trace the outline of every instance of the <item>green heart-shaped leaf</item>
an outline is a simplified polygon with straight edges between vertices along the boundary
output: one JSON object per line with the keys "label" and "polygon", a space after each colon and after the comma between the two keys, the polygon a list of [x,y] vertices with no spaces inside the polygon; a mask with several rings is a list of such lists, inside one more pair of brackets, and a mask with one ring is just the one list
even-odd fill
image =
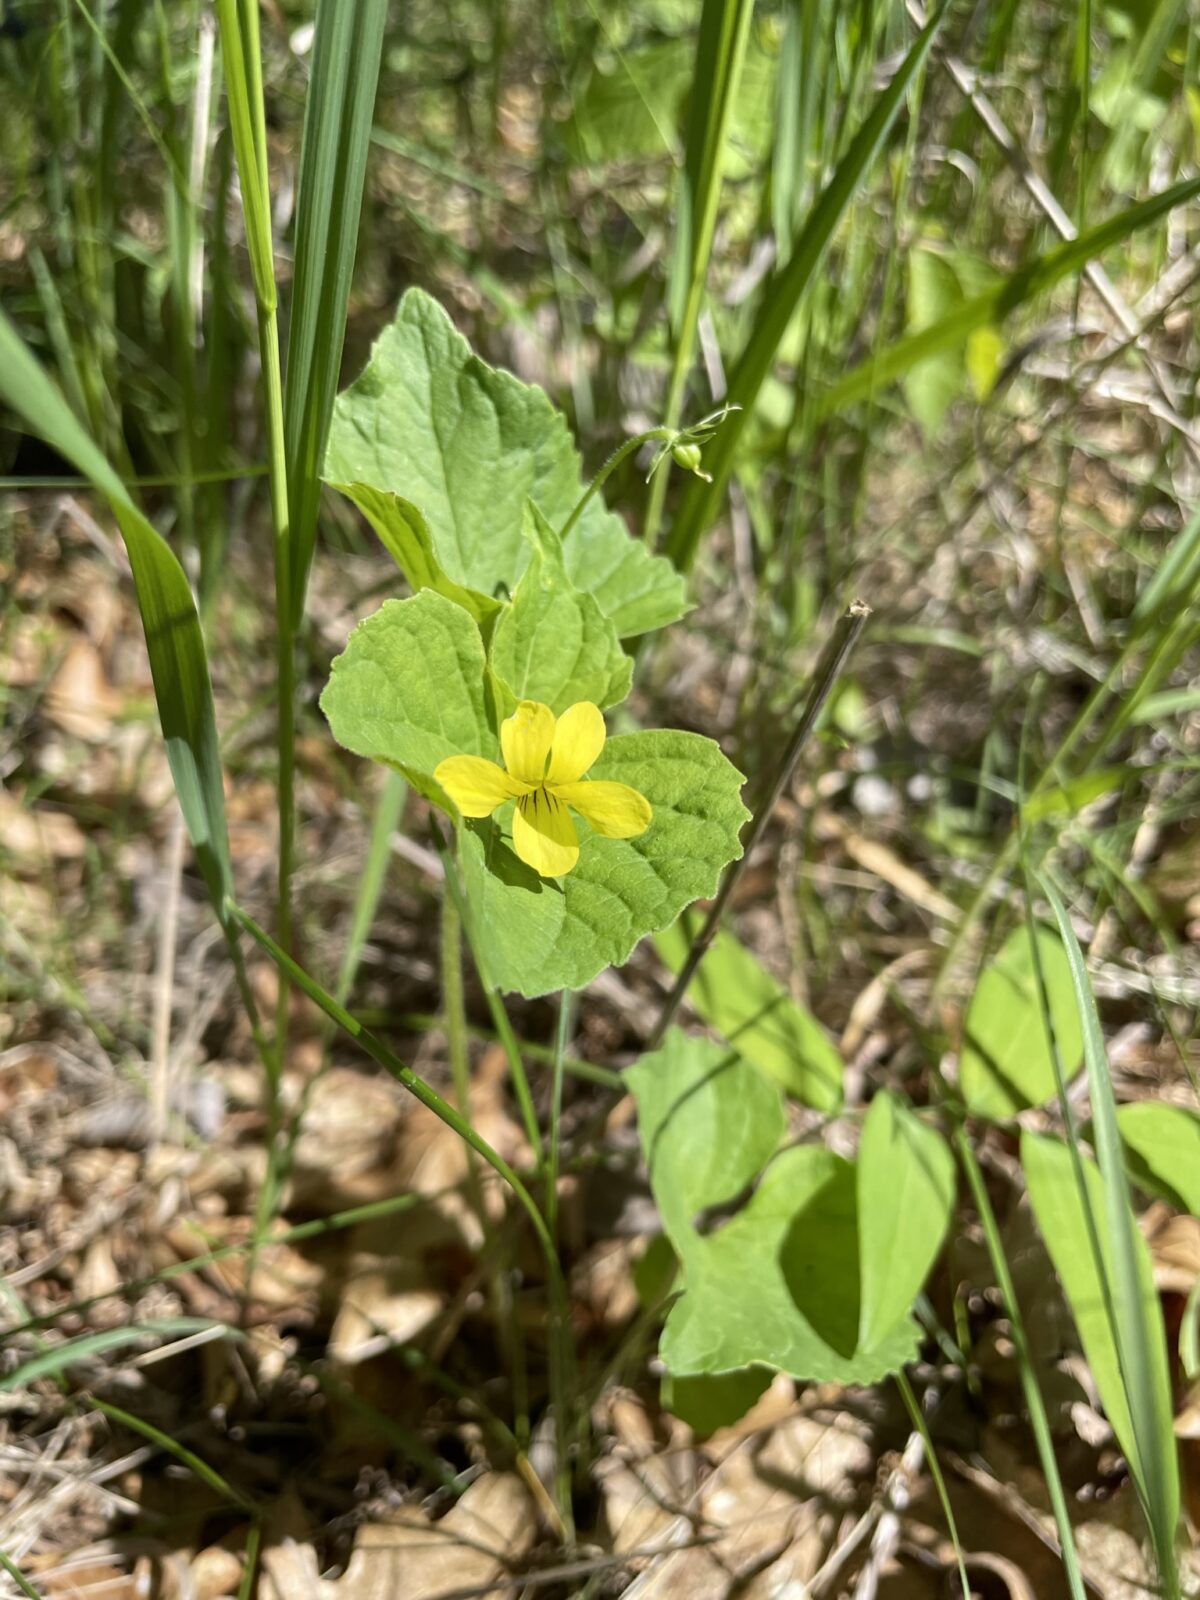
{"label": "green heart-shaped leaf", "polygon": [[[532,498],[553,527],[563,527],[583,492],[579,459],[564,420],[544,393],[477,358],[440,306],[422,291],[410,290],[402,299],[393,324],[382,333],[361,376],[336,401],[324,467],[327,482],[364,485],[406,497],[425,519],[439,566],[451,581],[488,598],[507,599],[531,557],[521,531],[526,502]],[[564,544],[565,567],[576,589],[590,594],[622,638],[659,628],[687,610],[684,581],[667,560],[651,556],[596,494],[590,501]]]}
{"label": "green heart-shaped leaf", "polygon": [[527,508],[526,534],[534,555],[518,584],[511,604],[505,607],[495,624],[489,659],[494,676],[507,692],[505,712],[521,698],[543,702],[558,714],[577,701],[587,700],[603,708],[623,700],[629,692],[633,664],[622,648],[616,630],[592,596],[577,589],[568,576],[559,537],[532,501]]}
{"label": "green heart-shaped leaf", "polygon": [[659,1351],[671,1373],[729,1372],[759,1363],[807,1380],[865,1384],[878,1381],[914,1358],[919,1334],[913,1321],[904,1317],[868,1348],[858,1346],[860,1303],[855,1166],[821,1146],[797,1146],[783,1152],[767,1169],[758,1189],[743,1211],[709,1237],[697,1237],[683,1256],[683,1294],[669,1312]]}
{"label": "green heart-shaped leaf", "polygon": [[587,776],[627,783],[646,797],[654,811],[648,832],[632,840],[601,838],[577,817],[581,853],[576,867],[561,880],[543,879],[517,859],[510,845],[507,813],[460,830],[461,858],[478,940],[489,978],[501,987],[533,997],[558,988],[581,988],[606,966],[623,963],[641,938],[670,924],[693,900],[714,894],[723,867],[741,853],[740,830],[748,814],[739,797],[744,780],[712,740],[679,730],[658,730],[612,737]]}
{"label": "green heart-shaped leaf", "polygon": [[431,775],[442,758],[464,753],[496,758],[499,748],[486,711],[484,646],[475,622],[463,608],[428,588],[409,599],[388,601],[353,630],[344,652],[335,660],[320,703],[336,739],[347,749],[399,769],[421,793],[445,805],[447,801]]}

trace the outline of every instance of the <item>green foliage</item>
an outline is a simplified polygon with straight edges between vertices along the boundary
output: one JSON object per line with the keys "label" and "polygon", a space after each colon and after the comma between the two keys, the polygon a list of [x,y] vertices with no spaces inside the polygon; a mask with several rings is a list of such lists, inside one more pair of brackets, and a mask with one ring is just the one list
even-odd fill
{"label": "green foliage", "polygon": [[954,1159],[944,1139],[893,1094],[883,1090],[872,1100],[863,1129],[858,1158],[858,1194],[861,1273],[861,1311],[859,1342],[865,1349],[877,1344],[905,1317],[939,1253],[950,1219],[956,1192]]}
{"label": "green foliage", "polygon": [[[994,276],[964,252],[924,245],[913,248],[908,257],[908,285],[907,314],[909,327],[916,331],[936,324],[960,308],[971,295],[984,289]],[[973,355],[968,339],[961,347],[940,350],[911,368],[904,380],[905,396],[915,416],[929,435],[937,434],[948,407],[962,391],[965,372],[971,368],[977,389],[988,390],[994,377],[981,362],[998,358],[996,349],[985,352],[976,344]]]}
{"label": "green foliage", "polygon": [[[457,814],[432,774],[441,760],[460,753],[498,759],[497,727],[518,699],[536,699],[558,713],[579,700],[610,706],[628,693],[633,665],[620,646],[619,629],[639,617],[648,626],[679,614],[683,585],[665,562],[649,558],[593,496],[564,542],[553,523],[568,520],[579,499],[578,461],[562,420],[543,395],[479,361],[428,297],[410,292],[364,373],[338,403],[328,451],[331,468],[369,517],[419,593],[409,600],[388,602],[355,630],[333,669],[321,702],[335,737],[347,748],[400,770],[420,792]],[[649,731],[610,739],[588,776],[630,784],[654,810],[650,828],[633,840],[600,837],[580,818],[580,859],[561,882],[543,878],[523,864],[510,846],[512,805],[460,829],[460,856],[476,953],[491,984],[531,995],[583,985],[605,966],[626,960],[641,937],[665,928],[695,898],[715,892],[721,871],[740,851],[742,777],[711,740],[685,732]],[[415,499],[401,499],[392,485],[406,487]]]}
{"label": "green foliage", "polygon": [[[1093,1116],[1093,1138],[1101,1181],[1103,1208],[1097,1205],[1088,1180],[1076,1183],[1074,1199],[1089,1211],[1090,1266],[1102,1278],[1103,1302],[1119,1367],[1131,1432],[1121,1436],[1153,1542],[1159,1574],[1168,1593],[1180,1592],[1175,1547],[1180,1511],[1178,1452],[1173,1429],[1173,1407],[1162,1312],[1155,1289],[1148,1250],[1133,1213],[1108,1059],[1095,999],[1081,949],[1065,905],[1049,875],[1040,872],[1039,883],[1051,906],[1069,962],[1071,979],[1083,1033],[1084,1052]],[[1073,1309],[1079,1317],[1081,1301],[1072,1296]]]}
{"label": "green foliage", "polygon": [[460,851],[466,885],[474,912],[476,945],[490,979],[499,986],[533,996],[555,989],[581,987],[606,966],[625,962],[640,938],[668,926],[691,901],[714,894],[723,867],[740,854],[740,830],[748,815],[739,797],[743,778],[711,740],[683,731],[659,730],[611,737],[588,777],[623,782],[644,795],[654,809],[649,831],[630,840],[599,838],[579,817],[580,855],[577,866],[560,881],[541,879],[516,858],[506,837],[508,807],[494,818],[460,829]]}
{"label": "green foliage", "polygon": [[202,631],[191,589],[178,559],[132,501],[131,496],[4,315],[0,311],[0,396],[26,423],[30,430],[53,445],[85,475],[108,501],[120,528],[130,559],[167,754],[188,833],[207,889],[220,917],[232,883],[220,759],[210,679]]}
{"label": "green foliage", "polygon": [[652,1186],[668,1239],[682,1258],[700,1238],[694,1220],[702,1210],[731,1202],[751,1183],[777,1149],[786,1125],[780,1089],[749,1067],[736,1051],[671,1028],[658,1052],[644,1056],[624,1074],[637,1103],[639,1134]]}
{"label": "green foliage", "polygon": [[[1001,1120],[1050,1098],[1056,1089],[1052,1040],[1040,995],[1029,928],[1023,925],[1014,931],[982,972],[968,1011],[960,1060],[960,1087],[969,1109],[976,1114]],[[1075,1003],[1068,960],[1061,941],[1051,929],[1038,926],[1037,941],[1053,1033],[1065,1077],[1072,1076],[1082,1060],[1082,1031]]]}
{"label": "green foliage", "polygon": [[[1021,1161],[1038,1225],[1068,1299],[1084,1351],[1111,1425],[1136,1477],[1141,1477],[1138,1439],[1130,1408],[1130,1397],[1119,1358],[1112,1299],[1116,1265],[1111,1238],[1104,1222],[1106,1199],[1105,1184],[1093,1160],[1081,1155],[1087,1200],[1080,1193],[1073,1156],[1065,1142],[1025,1130],[1021,1142]],[[1156,1403],[1169,1418],[1172,1408],[1165,1336],[1148,1247],[1138,1234],[1135,1248],[1139,1313],[1156,1329],[1156,1337],[1147,1350],[1147,1375]],[[1086,1205],[1095,1225],[1102,1261],[1096,1262]]]}
{"label": "green foliage", "polygon": [[332,485],[350,499],[364,514],[389,553],[404,573],[414,591],[432,590],[464,608],[486,633],[504,603],[457,583],[446,574],[437,557],[430,532],[421,512],[408,501],[397,495],[358,482]]}
{"label": "green foliage", "polygon": [[[377,340],[366,369],[335,403],[324,472],[330,482],[367,485],[378,491],[406,496],[423,516],[437,562],[452,581],[493,599],[509,599],[533,552],[525,535],[527,502],[532,500],[549,524],[561,529],[582,493],[579,458],[563,420],[543,392],[491,367],[474,354],[436,301],[413,289],[402,299],[394,321]],[[684,614],[684,584],[663,559],[651,557],[595,495],[563,547],[566,570],[578,590],[589,593],[622,638],[659,628]]]}
{"label": "green foliage", "polygon": [[[721,930],[703,958],[688,991],[688,1003],[732,1044],[746,1061],[773,1078],[798,1099],[823,1111],[836,1111],[841,1103],[843,1067],[841,1056],[813,1015],[799,1005],[733,934]],[[700,923],[696,916],[686,916],[656,936],[657,951],[674,973],[681,970]]]}
{"label": "green foliage", "polygon": [[917,38],[900,66],[864,120],[843,159],[821,193],[784,266],[770,281],[749,339],[731,375],[727,400],[741,408],[717,437],[709,458],[710,484],[692,483],[671,536],[670,552],[683,569],[691,566],[700,537],[716,510],[731,473],[740,436],[797,311],[847,209],[885,141],[915,76],[923,65],[942,18],[939,12]]}
{"label": "green foliage", "polygon": [[1200,1217],[1200,1117],[1181,1108],[1159,1102],[1122,1105],[1115,1113],[1131,1177],[1141,1188],[1165,1198],[1180,1209]]}
{"label": "green foliage", "polygon": [[[598,165],[677,153],[685,108],[692,119],[696,102],[711,103],[716,87],[712,79],[713,55],[699,57],[689,37],[656,40],[608,57],[591,57],[585,78],[572,98],[572,113],[565,130],[568,150],[582,163]],[[751,35],[743,70],[734,76],[729,118],[732,149],[740,155],[734,176],[742,176],[766,150],[770,136],[775,62]],[[704,83],[703,94],[690,94],[694,82]]]}
{"label": "green foliage", "polygon": [[390,600],[355,628],[342,655],[336,659],[320,702],[336,739],[348,749],[397,769],[424,795],[448,804],[431,775],[441,759],[462,753],[498,758],[499,748],[486,709],[484,646],[477,627],[467,611],[430,589],[405,600]]}
{"label": "green foliage", "polygon": [[284,400],[284,420],[294,552],[290,586],[293,628],[302,618],[320,494],[320,473],[338,380],[357,242],[365,173],[387,11],[387,0],[323,0],[317,5],[311,81],[306,99],[297,204],[294,281]]}
{"label": "green foliage", "polygon": [[914,333],[872,357],[845,375],[819,400],[818,412],[825,416],[858,399],[867,397],[941,353],[961,347],[975,330],[996,325],[1061,280],[1078,272],[1091,260],[1200,194],[1200,178],[1182,182],[1121,211],[1077,238],[1031,260],[986,292],[973,297],[931,325]]}
{"label": "green foliage", "polygon": [[[942,1242],[953,1196],[952,1165],[944,1141],[897,1102],[881,1096],[869,1114],[862,1159],[856,1166],[820,1146],[793,1146],[770,1160],[746,1206],[713,1232],[696,1227],[697,1215],[735,1200],[754,1179],[777,1146],[782,1126],[780,1091],[763,1075],[752,1072],[736,1052],[672,1029],[660,1050],[644,1057],[626,1074],[638,1106],[640,1139],[665,1230],[680,1260],[682,1293],[666,1320],[660,1352],[673,1378],[738,1373],[732,1392],[754,1399],[764,1366],[819,1381],[870,1382],[897,1368],[914,1355],[918,1333],[907,1313]],[[732,1395],[697,1387],[695,1404],[723,1417]]]}
{"label": "green foliage", "polygon": [[534,504],[529,503],[525,533],[534,555],[518,582],[510,605],[505,607],[496,624],[490,652],[491,669],[508,694],[508,703],[527,698],[548,704],[556,714],[582,699],[604,708],[623,700],[629,692],[634,662],[623,651],[615,629],[592,596],[577,589],[566,572],[561,539]]}
{"label": "green foliage", "polygon": [[889,1330],[884,1340],[868,1348],[859,1347],[860,1279],[855,1173],[853,1165],[820,1146],[798,1146],[784,1152],[769,1166],[747,1207],[710,1237],[698,1239],[683,1257],[683,1296],[671,1307],[659,1351],[671,1373],[724,1372],[762,1363],[807,1380],[864,1383],[877,1381],[913,1358],[918,1340],[916,1325],[906,1319]]}
{"label": "green foliage", "polygon": [[736,1422],[746,1414],[768,1388],[774,1376],[770,1368],[754,1366],[726,1373],[682,1375],[664,1374],[661,1386],[662,1405],[702,1437]]}

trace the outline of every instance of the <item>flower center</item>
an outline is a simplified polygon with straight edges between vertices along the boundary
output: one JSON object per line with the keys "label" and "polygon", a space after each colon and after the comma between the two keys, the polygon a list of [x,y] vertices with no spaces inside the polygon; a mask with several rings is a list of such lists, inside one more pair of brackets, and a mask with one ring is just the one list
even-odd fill
{"label": "flower center", "polygon": [[545,785],[541,784],[530,793],[522,796],[517,801],[517,808],[528,821],[541,815],[551,816],[560,810],[566,810],[565,804],[552,793]]}

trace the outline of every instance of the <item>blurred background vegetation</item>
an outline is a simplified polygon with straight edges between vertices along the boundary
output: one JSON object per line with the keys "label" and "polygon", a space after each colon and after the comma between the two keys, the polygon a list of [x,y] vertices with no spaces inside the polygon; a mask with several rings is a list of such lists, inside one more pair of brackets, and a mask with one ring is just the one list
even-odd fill
{"label": "blurred background vegetation", "polygon": [[[636,431],[740,405],[705,451],[712,485],[629,459],[604,490],[631,528],[693,574],[692,616],[641,653],[637,714],[710,733],[752,779],[769,771],[831,618],[857,593],[876,613],[801,783],[744,882],[734,922],[743,945],[840,1041],[857,1101],[885,1081],[916,1095],[956,1034],[977,975],[1025,912],[1019,867],[1044,861],[1084,927],[1122,1099],[1194,1101],[1200,853],[1194,830],[1200,726],[1200,427],[1196,424],[1200,34],[1188,0],[949,3],[924,48],[920,0],[782,0],[608,4],[397,0],[389,7],[343,365],[349,382],[407,285],[428,288],[487,359],[545,387],[569,417],[589,472]],[[200,0],[9,0],[0,7],[0,298],[82,422],[183,559],[202,603],[230,784],[236,870],[248,905],[271,907],[274,677],[265,575],[270,536],[255,313],[212,9]],[[183,988],[164,1002],[201,1099],[207,1063],[226,1063],[221,1102],[242,1125],[191,1119],[246,1157],[223,1198],[226,1223],[253,1209],[256,1096],[235,1069],[250,1053],[194,873],[181,857],[121,555],[69,465],[0,414],[1,863],[6,872],[0,1048],[16,1067],[44,1040],[101,1075],[106,1105],[161,1055],[161,883],[173,883]],[[354,928],[358,1008],[442,1068],[429,858],[419,809],[407,815],[369,944],[352,908],[372,825],[370,781],[333,751],[315,699],[352,620],[397,586],[396,572],[347,504],[325,497],[298,682],[299,944],[330,983]],[[262,47],[279,298],[286,317],[300,143],[313,42],[312,5],[263,0]],[[644,1037],[663,975],[646,952],[584,1002],[580,1053],[621,1066]],[[483,1336],[435,1381],[406,1375],[402,1424],[427,1440],[411,1459],[383,1386],[357,1398],[422,1485],[450,1391],[487,1383]],[[32,1190],[10,1205],[12,1272],[61,1247],[37,1310],[87,1297],[81,1262]],[[322,1168],[312,1150],[285,1208],[294,1221],[376,1197]],[[85,1207],[78,1138],[57,1114],[42,1155],[68,1174],[58,1205]],[[307,1508],[320,1524],[354,1504],[352,1453],[333,1453],[331,1504]],[[106,1291],[161,1270],[142,1226]],[[308,1347],[329,1332],[329,1306],[272,1313]],[[286,1400],[239,1402],[262,1428],[293,1425]],[[522,1037],[545,1047],[551,1014],[536,1002],[516,1013]],[[595,1081],[572,1086],[579,1136],[594,1128]],[[294,1069],[301,1081],[328,1041],[314,1022]],[[645,1339],[618,1345],[631,1383],[645,1377]],[[377,839],[395,829],[395,794],[374,814]],[[614,1348],[598,1337],[593,1377],[609,1372]]]}

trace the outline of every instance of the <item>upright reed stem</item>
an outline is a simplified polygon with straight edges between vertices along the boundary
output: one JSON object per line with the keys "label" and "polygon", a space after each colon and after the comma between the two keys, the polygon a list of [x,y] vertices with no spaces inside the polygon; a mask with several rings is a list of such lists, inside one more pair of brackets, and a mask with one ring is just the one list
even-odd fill
{"label": "upright reed stem", "polygon": [[1045,1402],[1039,1388],[1025,1328],[998,1225],[979,1162],[962,1126],[955,1131],[954,1140],[983,1229],[988,1252],[1007,1314],[1025,1400],[1058,1533],[1067,1583],[1073,1600],[1085,1600],[1085,1589],[1074,1541],[1068,1506],[1059,1470]]}
{"label": "upright reed stem", "polygon": [[[278,326],[261,55],[257,0],[216,0],[231,125],[257,309],[258,338],[264,395],[272,517],[276,620],[278,794],[278,942],[288,954],[292,944],[291,893],[295,823],[294,778],[294,635],[290,608],[292,556],[287,483],[282,372]],[[268,1170],[257,1211],[256,1232],[260,1235],[274,1211],[279,1178],[281,1118],[280,1087],[286,1057],[289,989],[285,971],[280,971],[274,1046],[268,1070]]]}
{"label": "upright reed stem", "polygon": [[725,909],[756,848],[764,834],[780,798],[791,779],[798,760],[872,611],[865,602],[855,599],[839,621],[818,662],[811,687],[799,719],[777,767],[769,788],[758,806],[742,854],[727,869],[705,921],[667,998],[646,1048],[657,1048],[679,1009],[697,969],[713,941]]}

